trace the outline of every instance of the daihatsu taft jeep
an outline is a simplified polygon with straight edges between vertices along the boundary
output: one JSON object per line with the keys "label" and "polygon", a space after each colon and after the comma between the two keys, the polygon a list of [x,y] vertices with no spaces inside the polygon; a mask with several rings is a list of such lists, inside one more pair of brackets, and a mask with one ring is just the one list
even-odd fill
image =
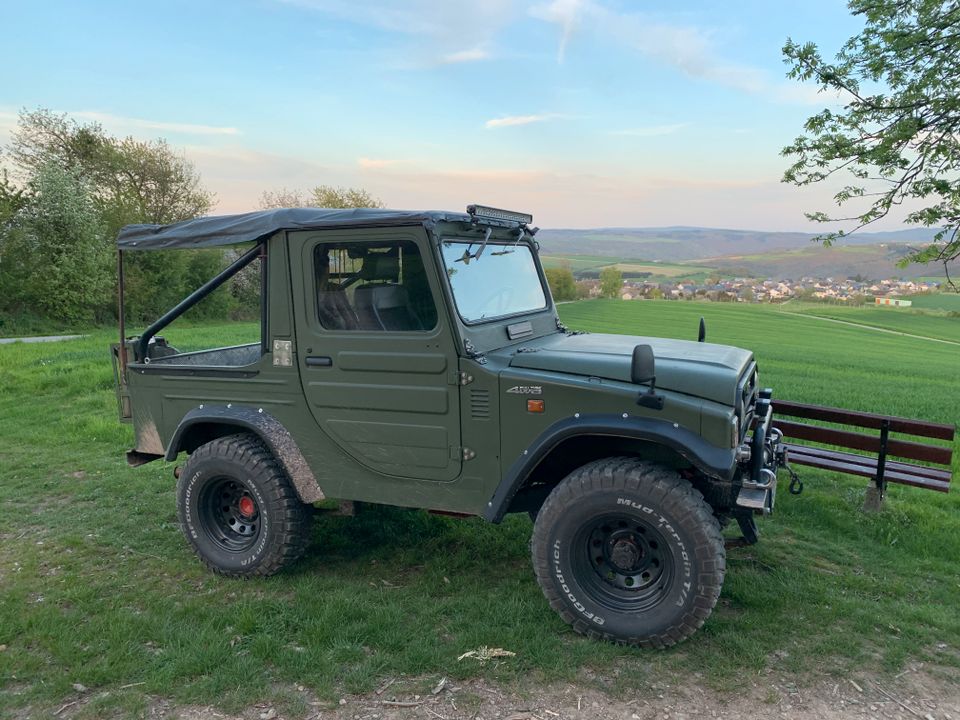
{"label": "daihatsu taft jeep", "polygon": [[[535,575],[551,606],[580,633],[659,648],[685,639],[702,625],[716,604],[725,573],[724,522],[737,520],[747,542],[757,540],[753,516],[773,509],[777,469],[785,460],[780,433],[772,427],[770,391],[759,388],[753,353],[731,346],[647,337],[571,332],[560,322],[541,267],[531,215],[471,205],[466,213],[371,210],[285,209],[198,219],[167,226],[127,226],[118,237],[122,319],[123,257],[131,252],[238,245],[249,247],[230,265],[139,335],[114,346],[120,414],[135,430],[135,447],[126,455],[132,465],[189,454],[177,478],[177,509],[187,540],[210,570],[229,576],[269,576],[303,555],[308,542],[312,504],[325,498],[412,507],[501,521],[507,513],[528,513],[534,520],[531,548]],[[261,342],[209,350],[179,353],[156,332],[255,261],[261,270]]]}

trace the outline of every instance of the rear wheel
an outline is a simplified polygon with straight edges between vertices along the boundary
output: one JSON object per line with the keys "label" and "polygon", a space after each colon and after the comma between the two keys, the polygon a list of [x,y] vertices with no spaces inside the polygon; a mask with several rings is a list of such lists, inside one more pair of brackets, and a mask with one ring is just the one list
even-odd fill
{"label": "rear wheel", "polygon": [[178,515],[185,535],[199,557],[213,571],[224,575],[241,577],[271,575],[302,556],[308,544],[312,507],[300,501],[284,471],[266,446],[255,436],[242,434],[217,439],[202,446],[193,453],[184,467],[177,484]]}
{"label": "rear wheel", "polygon": [[698,491],[672,471],[635,458],[609,458],[590,464],[571,473],[553,490],[537,516],[531,546],[536,577],[552,607],[578,632],[631,644],[664,648],[685,639],[702,626],[717,602],[725,572],[725,549],[718,522]]}

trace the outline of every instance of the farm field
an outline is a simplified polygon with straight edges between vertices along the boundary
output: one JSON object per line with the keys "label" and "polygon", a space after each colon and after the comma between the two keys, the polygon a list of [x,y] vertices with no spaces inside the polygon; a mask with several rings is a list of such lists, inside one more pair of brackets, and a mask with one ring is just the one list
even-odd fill
{"label": "farm field", "polygon": [[945,311],[960,312],[960,293],[952,293],[943,292],[939,293],[927,293],[910,296],[906,298],[912,301],[914,307],[925,309],[941,310]]}
{"label": "farm field", "polygon": [[[949,683],[960,677],[960,587],[960,497],[893,486],[884,512],[867,516],[859,510],[866,481],[802,469],[807,489],[799,497],[780,492],[775,515],[761,522],[761,544],[729,551],[727,578],[718,608],[702,630],[686,643],[667,652],[644,651],[590,641],[573,634],[546,604],[534,580],[527,551],[531,522],[525,517],[510,517],[501,527],[392,508],[365,508],[354,518],[318,512],[309,556],[290,571],[266,580],[234,581],[211,575],[194,559],[176,524],[172,464],[127,468],[122,454],[131,444],[130,427],[118,424],[108,348],[114,333],[98,331],[85,339],[47,345],[0,345],[0,510],[0,717],[49,716],[71,702],[58,718],[145,716],[160,698],[176,706],[212,706],[232,714],[264,702],[289,716],[305,716],[396,681],[383,697],[427,695],[444,676],[457,683],[526,688],[554,683],[579,683],[616,698],[694,682],[730,695],[770,672],[787,676],[799,687],[827,678],[892,678],[917,662]],[[575,329],[696,339],[698,318],[705,317],[708,341],[750,347],[759,359],[762,383],[774,387],[778,397],[955,423],[960,421],[957,347],[794,315],[765,305],[598,301],[563,304],[560,318]],[[174,345],[191,348],[240,342],[257,331],[251,324],[197,326],[167,333]],[[482,646],[508,649],[517,655],[485,664],[456,658]],[[957,319],[927,316],[922,335],[953,337]]]}
{"label": "farm field", "polygon": [[820,303],[800,303],[792,301],[778,307],[785,313],[789,312],[832,319],[914,335],[918,335],[960,343],[960,318],[947,316],[942,313],[931,312],[923,308],[916,312],[911,308],[879,307],[867,304],[861,307],[824,304]]}
{"label": "farm field", "polygon": [[623,261],[623,259],[614,257],[604,256],[580,255],[547,255],[545,254],[540,256],[545,268],[568,266],[576,274],[586,270],[593,270],[598,271],[602,268]]}
{"label": "farm field", "polygon": [[[916,278],[931,273],[928,266],[911,265],[905,268],[898,267],[897,263],[909,250],[909,245],[881,244],[866,245],[838,243],[828,247],[812,243],[804,247],[787,249],[772,249],[762,252],[726,255],[702,260],[701,264],[714,266],[725,272],[752,277],[797,280],[804,276],[844,278],[859,275],[875,278],[902,277]],[[929,279],[939,282],[943,281],[943,275]]]}
{"label": "farm field", "polygon": [[674,280],[680,278],[705,277],[716,270],[711,267],[692,264],[664,263],[633,259],[604,256],[576,255],[542,255],[542,261],[546,268],[568,266],[576,276],[588,272],[595,276],[603,267],[616,266],[625,274],[636,273],[649,273],[652,279]]}

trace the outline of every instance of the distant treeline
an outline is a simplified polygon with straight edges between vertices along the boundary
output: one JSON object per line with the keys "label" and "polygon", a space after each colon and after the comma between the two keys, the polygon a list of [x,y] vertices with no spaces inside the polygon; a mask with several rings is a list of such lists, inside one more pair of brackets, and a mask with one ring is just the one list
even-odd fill
{"label": "distant treeline", "polygon": [[[194,167],[163,140],[145,141],[109,136],[98,123],[81,124],[67,117],[43,109],[21,112],[18,128],[2,154],[5,165],[0,175],[0,316],[9,326],[28,325],[33,321],[70,326],[107,322],[116,318],[116,270],[115,237],[122,226],[133,223],[169,223],[209,213],[215,196],[204,188]],[[218,270],[224,261],[223,252],[196,251],[179,253],[133,253],[127,261],[128,315],[133,322],[155,317]],[[244,284],[238,283],[228,292],[216,294],[194,311],[196,315],[224,317],[245,307]]]}
{"label": "distant treeline", "polygon": [[[8,146],[0,151],[0,334],[115,322],[117,315],[117,271],[115,239],[122,226],[140,223],[167,224],[208,214],[215,204],[215,195],[204,187],[195,166],[161,139],[150,141],[110,136],[98,122],[80,123],[66,115],[40,109],[20,112],[18,126]],[[126,320],[134,325],[155,319],[237,256],[237,249],[125,253]],[[189,312],[193,318],[232,318],[256,316],[259,312],[259,272],[252,265]],[[381,204],[363,190],[319,186],[309,193],[286,189],[262,194],[262,207],[306,205],[352,206]]]}

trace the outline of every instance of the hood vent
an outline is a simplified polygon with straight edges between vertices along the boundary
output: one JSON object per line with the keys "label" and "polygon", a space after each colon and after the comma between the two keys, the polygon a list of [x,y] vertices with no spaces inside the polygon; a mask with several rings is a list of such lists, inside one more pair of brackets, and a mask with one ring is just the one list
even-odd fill
{"label": "hood vent", "polygon": [[490,418],[490,398],[488,390],[482,390],[476,389],[470,391],[470,398],[471,418],[481,420],[486,420]]}

